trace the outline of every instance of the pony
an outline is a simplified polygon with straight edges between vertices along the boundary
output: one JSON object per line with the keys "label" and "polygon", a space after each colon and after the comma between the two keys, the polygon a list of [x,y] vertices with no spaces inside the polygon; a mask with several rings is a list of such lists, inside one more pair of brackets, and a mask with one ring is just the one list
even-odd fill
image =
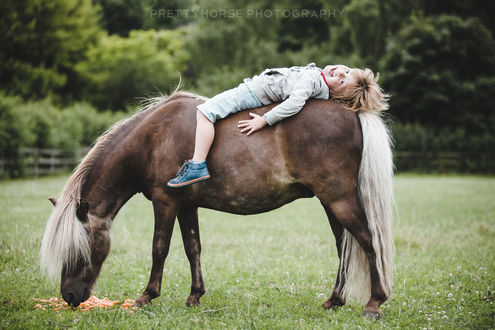
{"label": "pony", "polygon": [[[394,250],[391,231],[393,201],[391,136],[383,120],[377,113],[356,113],[331,100],[310,100],[298,114],[248,137],[238,131],[237,122],[248,116],[246,110],[216,122],[216,138],[208,157],[211,179],[183,188],[169,188],[166,184],[175,174],[183,161],[193,154],[196,108],[206,98],[187,92],[175,92],[170,97],[163,96],[155,99],[131,117],[117,123],[100,137],[69,178],[58,200],[52,199],[54,206],[46,227],[40,251],[41,266],[52,276],[60,276],[60,291],[64,300],[72,306],[77,306],[88,298],[110,248],[109,230],[120,208],[136,193],[141,193],[152,202],[154,213],[154,231],[152,247],[152,265],[149,281],[141,296],[136,299],[135,306],[146,305],[160,295],[163,269],[176,217],[180,226],[185,251],[190,264],[192,282],[190,294],[185,304],[197,307],[205,290],[200,262],[201,246],[198,224],[198,207],[244,215],[267,212],[299,198],[317,197],[324,209],[334,235],[340,263],[334,288],[330,296],[323,304],[324,309],[337,308],[351,298],[365,305],[363,314],[374,318],[381,314],[380,307],[392,294]],[[262,115],[270,110],[274,104],[249,111]]]}

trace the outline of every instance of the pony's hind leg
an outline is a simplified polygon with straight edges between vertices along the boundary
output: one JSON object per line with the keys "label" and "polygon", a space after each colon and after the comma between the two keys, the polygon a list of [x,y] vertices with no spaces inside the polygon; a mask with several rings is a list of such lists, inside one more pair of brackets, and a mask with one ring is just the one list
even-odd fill
{"label": "pony's hind leg", "polygon": [[337,220],[329,208],[322,204],[324,208],[332,230],[336,240],[336,244],[339,260],[340,260],[335,285],[331,295],[322,305],[326,309],[330,309],[339,307],[345,305],[345,300],[342,294],[342,290],[345,282],[344,274],[341,270],[342,266],[342,243],[344,228]]}
{"label": "pony's hind leg", "polygon": [[[371,288],[362,286],[367,283],[350,283],[351,278],[346,278],[345,286],[354,287],[363,292],[370,292],[370,297],[363,311],[363,315],[370,317],[378,317],[381,313],[379,306],[385,302],[388,298],[382,286],[376,262],[376,255],[372,243],[372,237],[368,227],[367,219],[362,209],[356,193],[352,195],[328,205],[330,209],[337,220],[355,239],[364,252],[369,267],[365,267],[366,262],[362,263],[357,262],[353,264],[353,258],[358,258],[357,248],[354,248],[350,255],[346,255],[345,251],[342,251],[342,257],[341,262],[344,262],[346,268],[357,267],[360,269],[348,269],[343,273],[369,272],[369,276]],[[346,294],[346,289],[344,289],[344,297]],[[352,245],[352,242],[347,243]]]}
{"label": "pony's hind leg", "polygon": [[190,264],[192,282],[191,287],[191,291],[186,303],[187,306],[201,306],[200,299],[205,292],[200,261],[201,247],[198,220],[197,206],[192,208],[185,208],[179,212],[178,217],[185,251]]}
{"label": "pony's hind leg", "polygon": [[164,263],[169,251],[171,237],[172,235],[176,214],[175,204],[170,202],[163,197],[165,196],[159,196],[162,198],[153,198],[153,204],[155,221],[153,241],[152,252],[152,267],[149,281],[145,290],[139,298],[135,302],[135,306],[140,306],[150,304],[152,299],[160,296]]}

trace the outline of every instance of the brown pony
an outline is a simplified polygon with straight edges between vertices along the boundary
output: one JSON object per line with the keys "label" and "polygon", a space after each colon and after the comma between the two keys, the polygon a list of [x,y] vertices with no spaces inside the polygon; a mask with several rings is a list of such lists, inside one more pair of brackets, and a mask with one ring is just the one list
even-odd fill
{"label": "brown pony", "polygon": [[[157,99],[145,109],[115,125],[102,136],[72,174],[54,208],[46,228],[41,249],[41,264],[53,275],[61,274],[61,295],[70,305],[77,306],[88,298],[110,247],[109,229],[120,208],[136,193],[140,192],[153,203],[155,222],[152,255],[153,262],[149,282],[141,296],[136,301],[136,306],[147,304],[160,295],[163,269],[176,216],[179,223],[186,253],[190,263],[192,283],[187,305],[200,305],[200,298],[205,292],[200,262],[201,246],[198,225],[198,206],[238,214],[251,214],[267,212],[299,198],[316,196],[324,207],[334,235],[340,260],[339,271],[332,294],[322,305],[327,309],[343,305],[348,297],[366,303],[363,314],[374,317],[381,313],[379,306],[391,296],[393,246],[390,229],[393,202],[392,187],[393,166],[388,132],[380,117],[374,114],[355,114],[332,101],[310,100],[300,113],[249,137],[239,132],[236,122],[247,117],[246,111],[230,116],[216,123],[216,140],[207,159],[212,179],[184,188],[167,188],[166,183],[174,175],[184,160],[192,155],[195,126],[196,106],[204,101],[203,97],[179,91],[171,96]],[[271,109],[273,105],[252,110],[261,115]]]}

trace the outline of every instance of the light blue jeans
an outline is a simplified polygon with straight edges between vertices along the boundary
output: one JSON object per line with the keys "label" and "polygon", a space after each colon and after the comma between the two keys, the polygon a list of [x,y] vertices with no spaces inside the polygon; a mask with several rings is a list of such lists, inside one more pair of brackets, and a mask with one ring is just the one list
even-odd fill
{"label": "light blue jeans", "polygon": [[197,109],[203,113],[213,124],[219,119],[222,119],[231,114],[244,110],[259,107],[263,105],[256,95],[251,90],[246,83],[241,83],[238,87],[225,91],[209,99],[204,103],[198,106]]}

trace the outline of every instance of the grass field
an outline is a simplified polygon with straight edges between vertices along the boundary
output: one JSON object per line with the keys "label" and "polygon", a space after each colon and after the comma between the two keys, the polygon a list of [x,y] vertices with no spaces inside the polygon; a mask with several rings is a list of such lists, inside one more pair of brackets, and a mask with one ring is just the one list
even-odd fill
{"label": "grass field", "polygon": [[[202,298],[202,306],[198,308],[184,307],[190,286],[190,273],[177,224],[173,237],[170,253],[165,265],[161,296],[152,305],[131,313],[119,310],[66,311],[60,312],[35,310],[33,298],[59,296],[59,283],[47,280],[39,271],[38,254],[42,234],[51,209],[47,198],[58,195],[68,177],[62,177],[0,182],[0,328],[13,328],[247,328],[495,328],[495,177],[399,175],[394,179],[399,216],[394,223],[394,238],[396,246],[394,297],[382,306],[383,316],[377,321],[369,321],[361,317],[362,306],[351,303],[335,311],[324,311],[320,304],[330,295],[335,279],[338,263],[333,237],[321,206],[316,199],[300,200],[267,214],[245,217],[205,210],[200,210],[200,225],[203,249],[202,262],[207,293]],[[151,265],[151,248],[153,223],[151,203],[137,195],[122,210],[115,220],[112,230],[112,249],[93,292],[97,296],[120,300],[137,298],[146,285]]]}

